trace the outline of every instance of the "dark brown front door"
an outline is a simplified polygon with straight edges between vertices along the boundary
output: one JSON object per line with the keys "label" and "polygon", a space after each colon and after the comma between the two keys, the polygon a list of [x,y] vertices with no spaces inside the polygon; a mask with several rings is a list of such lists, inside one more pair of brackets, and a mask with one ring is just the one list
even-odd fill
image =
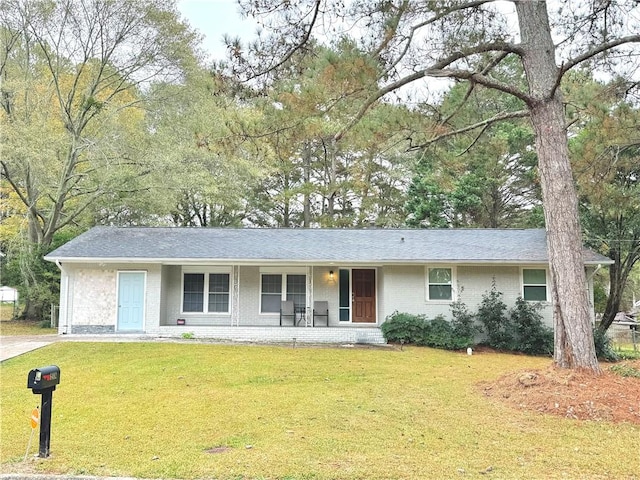
{"label": "dark brown front door", "polygon": [[357,323],[376,323],[375,269],[353,269],[352,272],[353,277],[352,282],[352,305],[353,311],[352,318],[352,322]]}

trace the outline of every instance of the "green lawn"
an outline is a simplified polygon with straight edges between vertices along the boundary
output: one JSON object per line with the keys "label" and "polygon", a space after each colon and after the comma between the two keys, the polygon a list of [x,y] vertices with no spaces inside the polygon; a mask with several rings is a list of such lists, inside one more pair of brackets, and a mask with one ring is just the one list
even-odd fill
{"label": "green lawn", "polygon": [[[514,369],[547,367],[548,359],[486,353],[470,356],[424,348],[378,349],[298,348],[177,343],[59,343],[1,363],[1,472],[24,471],[159,478],[286,479],[545,478],[639,478],[640,458],[630,450],[640,435],[639,427],[599,422],[581,422],[510,409],[486,399],[474,385]],[[51,457],[45,460],[32,458],[37,449],[37,434],[26,465],[22,463],[30,432],[29,413],[41,401],[25,387],[30,368],[54,363],[61,367],[61,383],[54,394]],[[217,454],[206,451],[221,446]]]}
{"label": "green lawn", "polygon": [[0,303],[0,335],[10,336],[21,335],[38,335],[53,334],[57,333],[57,329],[54,328],[42,327],[41,322],[22,320],[16,320],[12,318],[15,312],[14,304],[6,303]]}

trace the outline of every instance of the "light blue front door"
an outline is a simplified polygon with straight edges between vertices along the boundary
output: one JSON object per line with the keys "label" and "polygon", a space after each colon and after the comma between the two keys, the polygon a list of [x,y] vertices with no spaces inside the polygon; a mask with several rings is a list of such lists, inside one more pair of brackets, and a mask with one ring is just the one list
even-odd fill
{"label": "light blue front door", "polygon": [[145,278],[146,276],[144,272],[119,272],[118,277],[118,331],[143,331],[144,306],[145,284]]}

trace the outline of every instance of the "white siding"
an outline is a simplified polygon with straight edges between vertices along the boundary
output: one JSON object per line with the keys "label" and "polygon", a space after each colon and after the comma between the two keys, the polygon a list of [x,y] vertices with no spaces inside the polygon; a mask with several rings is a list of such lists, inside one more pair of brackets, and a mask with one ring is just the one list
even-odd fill
{"label": "white siding", "polygon": [[[414,314],[424,314],[431,319],[439,314],[451,319],[450,302],[434,302],[426,300],[426,265],[424,266],[397,266],[383,267],[381,277],[385,278],[381,283],[382,303],[382,320],[396,311]],[[482,296],[492,288],[492,281],[495,281],[496,289],[503,294],[503,300],[508,308],[514,307],[517,298],[521,295],[521,275],[519,266],[456,266],[456,286],[457,298],[466,304],[474,312],[482,301]],[[552,310],[550,302],[545,302],[541,311],[546,323],[552,327]]]}

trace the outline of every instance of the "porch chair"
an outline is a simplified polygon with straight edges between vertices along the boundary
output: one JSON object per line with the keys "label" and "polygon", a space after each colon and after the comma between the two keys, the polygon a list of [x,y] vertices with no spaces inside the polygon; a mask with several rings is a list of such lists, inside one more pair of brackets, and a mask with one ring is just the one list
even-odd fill
{"label": "porch chair", "polygon": [[328,328],[328,301],[314,301],[313,316],[313,327],[316,323],[316,318],[324,318],[325,323]]}
{"label": "porch chair", "polygon": [[281,301],[280,316],[280,326],[283,326],[283,319],[291,319],[293,327],[295,324],[295,315],[294,302],[291,300],[287,300],[285,301]]}

